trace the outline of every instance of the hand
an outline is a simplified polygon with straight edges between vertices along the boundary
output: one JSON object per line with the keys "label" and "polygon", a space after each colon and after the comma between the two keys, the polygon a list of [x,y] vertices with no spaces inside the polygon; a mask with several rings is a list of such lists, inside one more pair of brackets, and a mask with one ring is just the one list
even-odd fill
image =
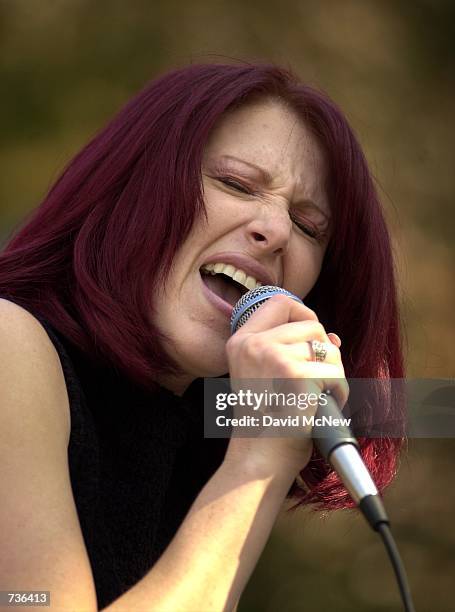
{"label": "hand", "polygon": [[[238,379],[287,379],[286,390],[297,395],[301,393],[320,393],[330,388],[341,410],[347,400],[349,392],[340,353],[341,340],[335,333],[327,334],[314,311],[283,294],[271,298],[252,315],[249,319],[227,342],[226,349],[230,375],[238,386]],[[289,433],[286,437],[267,437],[260,435],[254,438],[233,437],[230,442],[226,457],[228,461],[241,462],[244,467],[246,462],[270,473],[283,473],[295,475],[304,467],[311,457],[312,442],[308,425],[306,438],[294,437]],[[312,339],[326,344],[327,354],[324,362],[315,362],[311,344]],[[305,409],[305,416],[312,416],[316,411],[318,405]],[[295,414],[301,413],[296,407]]]}

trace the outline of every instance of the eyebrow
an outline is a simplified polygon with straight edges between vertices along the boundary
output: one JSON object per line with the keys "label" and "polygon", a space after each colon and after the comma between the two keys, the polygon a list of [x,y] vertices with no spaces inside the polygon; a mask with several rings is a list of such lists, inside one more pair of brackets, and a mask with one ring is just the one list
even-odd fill
{"label": "eyebrow", "polygon": [[247,161],[237,157],[229,155],[222,155],[220,159],[223,161],[224,160],[239,162],[243,164],[253,168],[260,174],[262,179],[264,183],[269,184],[272,182],[273,178],[271,174],[265,169],[252,162]]}
{"label": "eyebrow", "polygon": [[[231,155],[223,155],[219,157],[221,162],[226,161],[231,161],[238,162],[245,165],[250,167],[257,171],[265,185],[270,185],[273,180],[272,174],[264,168],[256,164]],[[329,222],[332,216],[323,210],[312,200],[305,199],[304,203],[320,212]]]}

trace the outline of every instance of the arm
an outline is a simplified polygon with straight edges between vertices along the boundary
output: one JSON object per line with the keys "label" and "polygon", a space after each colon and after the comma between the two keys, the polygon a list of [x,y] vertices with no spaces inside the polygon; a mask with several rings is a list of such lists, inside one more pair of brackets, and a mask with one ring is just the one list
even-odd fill
{"label": "arm", "polygon": [[[170,545],[150,573],[125,594],[105,609],[109,612],[155,609],[161,612],[183,612],[197,610],[203,612],[230,612],[241,594],[263,548],[287,493],[295,477],[308,461],[312,452],[311,437],[259,437],[253,438],[232,437],[224,462],[202,490]],[[341,406],[346,402],[348,391],[338,347],[332,346],[326,363],[314,363],[307,344],[314,337],[330,345],[330,339],[313,311],[285,296],[275,296],[264,305],[228,340],[226,347],[230,375],[233,380],[264,378],[283,378],[293,385],[289,387],[299,393],[307,389],[322,391],[328,386],[338,397]]]}
{"label": "arm", "polygon": [[152,570],[130,590],[106,608],[105,612],[116,612],[134,610],[158,610],[162,612],[188,612],[196,610],[203,612],[232,611],[243,590],[262,551],[293,478],[285,471],[278,476],[260,468],[253,462],[240,471],[232,453],[208,482],[199,495],[170,545]]}
{"label": "arm", "polygon": [[70,423],[68,398],[58,355],[43,328],[29,313],[14,304],[0,299],[0,559],[0,590],[51,590],[51,609],[66,610],[96,610],[96,597],[92,575],[72,494],[67,458]]}
{"label": "arm", "polygon": [[[94,612],[97,608],[94,581],[73,498],[67,459],[70,424],[68,397],[58,355],[43,328],[29,313],[12,303],[0,299],[0,498],[0,590],[51,590],[51,609]],[[252,461],[241,470],[232,450],[227,459],[203,489],[170,545],[158,562],[142,580],[105,609],[109,610],[194,611],[232,611],[263,547],[292,479],[259,470]]]}

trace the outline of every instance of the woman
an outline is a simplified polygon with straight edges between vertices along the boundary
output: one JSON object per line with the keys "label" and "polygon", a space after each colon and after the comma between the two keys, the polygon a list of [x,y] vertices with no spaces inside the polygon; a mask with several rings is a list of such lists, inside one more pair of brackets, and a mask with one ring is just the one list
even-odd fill
{"label": "woman", "polygon": [[[288,438],[215,440],[203,439],[201,378],[210,376],[295,378],[295,390],[305,390],[307,380],[331,378],[331,388],[342,408],[349,394],[345,377],[382,378],[403,376],[394,274],[388,233],[364,156],[343,115],[324,95],[298,82],[289,72],[270,65],[199,65],[177,70],[149,84],[74,158],[38,209],[5,248],[0,258],[0,378],[1,428],[0,460],[7,466],[0,487],[4,503],[1,513],[2,588],[30,587],[51,591],[52,605],[80,610],[233,610],[252,571],[286,494],[298,503],[313,503],[319,508],[342,508],[352,503],[338,479],[312,449],[311,441]],[[243,290],[226,275],[249,287],[258,283],[280,285],[304,299],[305,307],[282,295],[270,299],[229,339],[229,313]],[[362,440],[362,454],[381,490],[393,477],[400,440]],[[328,352],[324,361],[316,361],[310,345],[313,340],[323,341]],[[392,400],[383,391],[371,401],[385,411],[392,411]]]}

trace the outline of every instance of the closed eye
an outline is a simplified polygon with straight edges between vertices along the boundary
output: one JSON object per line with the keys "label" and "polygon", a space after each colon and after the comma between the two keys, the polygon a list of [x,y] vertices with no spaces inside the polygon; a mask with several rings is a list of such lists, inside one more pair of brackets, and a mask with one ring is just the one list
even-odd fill
{"label": "closed eye", "polygon": [[244,185],[238,181],[229,177],[223,177],[219,179],[219,181],[228,187],[229,187],[235,190],[248,195],[253,195],[253,192]]}
{"label": "closed eye", "polygon": [[[290,211],[289,215],[291,219],[295,226],[310,237],[318,241],[323,241],[325,234],[310,224],[306,224],[299,220],[294,217]],[[222,177],[218,179],[220,182],[228,187],[246,195],[254,195],[254,192],[244,185],[237,180],[230,177]]]}
{"label": "closed eye", "polygon": [[304,224],[300,221],[298,221],[290,215],[293,222],[296,226],[311,237],[315,239],[318,239],[321,235],[321,233],[316,229],[309,225]]}

